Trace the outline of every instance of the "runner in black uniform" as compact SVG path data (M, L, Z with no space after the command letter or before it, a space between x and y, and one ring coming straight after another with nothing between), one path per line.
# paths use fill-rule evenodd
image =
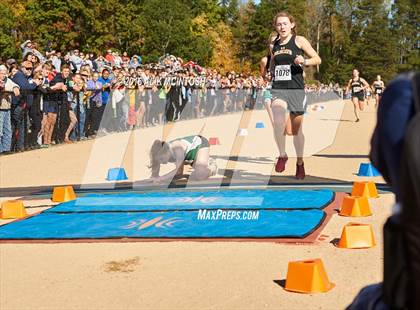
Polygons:
M293 17L289 13L281 12L276 15L274 19L274 26L278 36L273 43L271 51L271 59L270 68L272 79L272 106L274 125L274 133L276 142L279 149L279 157L275 169L278 173L285 170L285 165L288 159L285 149L285 140L286 112L289 111L293 137L297 157L296 174L296 179L302 179L306 176L303 161L304 137L301 127L306 106L306 98L304 89L303 66L313 65L317 65L321 63L321 59L306 38L296 35L296 28ZM305 53L309 58L304 58Z
M263 102L269 116L270 121L272 125L274 124L272 108L271 107L271 75L270 71L271 57L271 51L273 47L274 42L280 38L277 32L271 32L268 42L268 54L260 60L260 73L267 85L264 86L263 93ZM285 132L286 135L293 136L292 131L290 117L288 116L286 121Z
M359 120L358 112L357 110L357 106L359 106L360 111L364 111L364 104L365 96L364 91L369 88L369 85L364 78L359 77L359 72L357 69L353 69L352 75L354 76L349 81L346 89L346 93L349 93L351 87L351 96L354 107L354 113L356 118L356 122L360 121Z
M377 107L381 98L383 92L385 87L380 75L377 75L377 79L372 83L372 88L374 92L375 96L375 106Z

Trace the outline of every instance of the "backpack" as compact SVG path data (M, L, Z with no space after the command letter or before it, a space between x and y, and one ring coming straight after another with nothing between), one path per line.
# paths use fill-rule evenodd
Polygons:
M414 309L420 305L420 73L416 73L412 78L414 103L414 108L415 114L410 120L407 127L404 138L404 142L401 160L400 173L401 194L402 212L391 216L387 221L384 227L384 270L383 293L386 304L393 309Z

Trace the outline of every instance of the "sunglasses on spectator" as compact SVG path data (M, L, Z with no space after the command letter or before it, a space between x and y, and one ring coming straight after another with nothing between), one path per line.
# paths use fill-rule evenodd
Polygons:
M34 68L30 67L24 67L24 69L28 70L32 70Z

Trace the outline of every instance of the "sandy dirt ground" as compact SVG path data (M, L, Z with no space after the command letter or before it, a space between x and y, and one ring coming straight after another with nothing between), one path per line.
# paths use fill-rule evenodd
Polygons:
M0 309L225 309L344 309L363 286L382 280L382 225L391 212L394 196L384 191L378 199L370 199L373 215L365 218L347 218L334 215L325 227L319 240L310 245L263 242L169 242L22 244L0 244ZM149 176L147 166L147 151L154 139L164 137L168 139L187 134L201 133L207 137L218 137L221 144L211 148L211 155L216 158L219 169L215 184L230 169L233 176L232 185L247 182L264 186L270 180L296 185L338 183L348 184L361 178L356 175L360 163L368 162L369 142L376 120L375 110L371 105L363 112L359 124L354 122L351 103L329 102L322 111L309 111L305 118L306 154L305 164L308 176L303 182L294 180L295 159L292 138L287 141L287 151L290 158L286 171L280 175L274 172L274 164L277 153L267 115L263 110L181 122L171 126L142 129L127 133L114 134L89 141L0 157L0 189L63 184L80 184L87 188L98 182L112 188L116 184L104 181L109 167L124 166L133 185L141 187L141 180ZM286 292L278 283L286 277L288 261L322 258L331 282L337 286L327 293L309 295ZM373 226L377 244L374 248L359 250L338 249L330 241L340 237L342 228L348 222L369 223ZM246 128L249 135L237 138L238 128ZM32 202L30 213L44 210ZM266 128L256 129L255 122L264 122ZM383 182L382 178L371 178L376 182ZM237 160L227 160L237 155Z

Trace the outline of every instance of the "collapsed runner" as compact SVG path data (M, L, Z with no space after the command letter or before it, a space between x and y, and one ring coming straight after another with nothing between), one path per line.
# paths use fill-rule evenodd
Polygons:
M209 157L209 143L207 139L200 135L193 135L180 138L167 142L156 139L153 144L150 151L150 166L152 173L150 180L155 183L159 183L173 180L171 179L183 176L184 170L184 165L191 165L194 169L190 177L195 180L204 180L211 176L215 175L217 171L217 166L215 160ZM168 162L175 163L175 169L159 177L160 167L161 164L167 164Z

